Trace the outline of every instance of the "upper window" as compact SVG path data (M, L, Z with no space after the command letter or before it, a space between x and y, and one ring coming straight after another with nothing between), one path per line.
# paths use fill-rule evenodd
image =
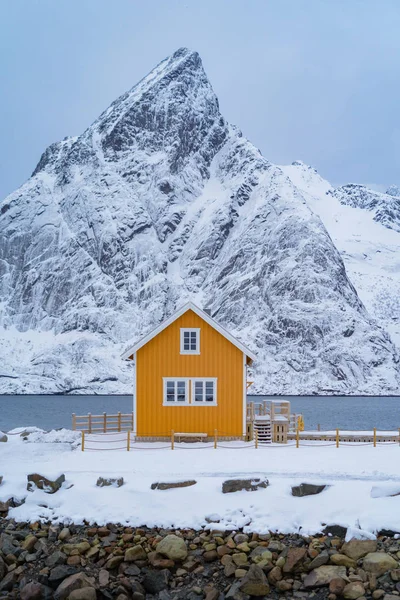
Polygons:
M182 328L180 331L180 354L200 354L200 328Z

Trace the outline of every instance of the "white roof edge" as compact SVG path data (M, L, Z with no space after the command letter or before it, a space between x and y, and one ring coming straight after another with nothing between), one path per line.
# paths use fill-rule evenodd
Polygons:
M143 337L134 345L128 348L121 356L122 360L127 360L130 356L136 352L142 347L186 312L190 309L239 349L249 358L254 361L256 357L254 353L231 334L213 318L191 302L188 302L176 311L169 317Z

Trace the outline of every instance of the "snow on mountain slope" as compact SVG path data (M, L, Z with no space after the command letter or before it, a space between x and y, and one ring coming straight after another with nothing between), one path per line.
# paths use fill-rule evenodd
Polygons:
M364 186L351 184L334 189L312 168L299 161L281 168L296 186L301 189L310 207L322 220L340 253L344 261L347 273L367 309L390 334L394 342L400 347L400 219L397 210L400 205L400 200L395 199L397 187L392 185L384 195L369 189Z
M0 391L51 392L131 392L131 367L119 360L119 352L189 299L210 310L211 314L257 353L254 391L272 393L315 393L319 392L390 393L398 389L399 369L397 352L385 331L368 314L349 280L341 258L319 217L307 205L306 196L281 169L268 162L240 132L225 121L197 53L182 49L164 61L132 89L114 102L81 136L54 144L45 151L29 181L2 202L0 222L0 321L5 333L0 344L2 363Z

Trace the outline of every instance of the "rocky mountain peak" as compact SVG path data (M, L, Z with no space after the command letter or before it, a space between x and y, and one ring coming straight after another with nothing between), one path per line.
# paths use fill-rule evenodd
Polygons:
M400 198L400 187L396 185L392 185L386 190L386 194L397 198Z

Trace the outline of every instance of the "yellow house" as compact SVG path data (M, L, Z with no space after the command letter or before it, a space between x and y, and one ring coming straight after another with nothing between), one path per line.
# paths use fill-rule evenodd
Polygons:
M246 409L247 367L255 358L254 354L205 312L189 302L125 352L121 358L134 361L134 435L138 438L158 438L169 437L172 431L179 433L200 433L212 436L218 430L218 436L241 437L246 435Z

